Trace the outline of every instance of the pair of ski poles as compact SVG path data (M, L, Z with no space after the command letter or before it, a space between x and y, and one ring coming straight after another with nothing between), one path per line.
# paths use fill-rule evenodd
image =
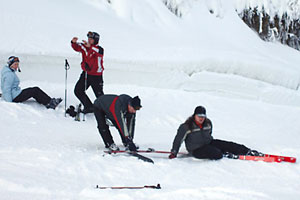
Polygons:
M67 77L68 79L67 73L70 68L70 66L67 59L65 59L65 116L66 118L67 110ZM84 93L86 92L87 88L87 71L85 71L85 84ZM85 121L85 112L83 116L83 121ZM80 112L79 110L78 112Z

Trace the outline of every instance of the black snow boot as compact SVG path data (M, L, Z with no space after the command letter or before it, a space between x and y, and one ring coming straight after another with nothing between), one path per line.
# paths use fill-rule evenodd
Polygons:
M94 108L92 107L87 107L89 108L84 108L82 112L82 113L86 114L95 112L94 111Z
M264 155L264 154L255 150L251 150L251 148L247 153L246 155L253 156L258 156L263 157Z
M226 152L223 154L223 158L224 157L232 159L238 159L239 157L239 156L232 153Z

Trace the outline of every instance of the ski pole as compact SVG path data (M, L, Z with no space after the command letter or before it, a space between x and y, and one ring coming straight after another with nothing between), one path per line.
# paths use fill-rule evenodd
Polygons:
M66 70L65 75L65 116L66 118L67 103L67 72L70 68L69 64L66 58L65 60L65 72Z
M157 186L153 185L137 186L133 187L129 186L113 187L103 187L96 185L96 189L161 189L161 188L160 184L157 184Z
M85 71L85 84L84 82L85 86L84 91L85 95L88 95L86 94L87 86L87 71ZM85 113L83 113L83 121L85 121ZM85 106L86 104L88 102L85 102ZM85 101L87 101L86 98Z

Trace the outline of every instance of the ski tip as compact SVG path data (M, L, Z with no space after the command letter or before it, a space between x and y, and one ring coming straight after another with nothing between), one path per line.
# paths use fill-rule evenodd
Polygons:
M159 184L158 183L156 189L161 189L161 185Z

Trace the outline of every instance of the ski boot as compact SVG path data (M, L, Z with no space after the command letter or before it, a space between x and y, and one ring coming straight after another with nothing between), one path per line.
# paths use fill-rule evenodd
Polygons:
M51 109L49 108L54 109L62 102L62 99L60 98L52 98L48 104L46 106L47 109Z

